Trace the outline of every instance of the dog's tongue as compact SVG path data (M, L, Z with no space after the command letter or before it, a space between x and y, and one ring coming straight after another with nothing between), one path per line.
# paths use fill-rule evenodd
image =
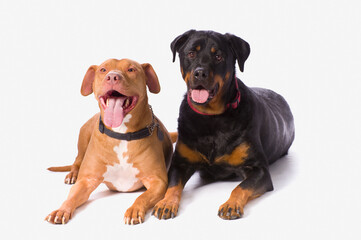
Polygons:
M209 92L207 90L203 89L200 90L194 89L191 92L191 97L194 102L199 103L204 103L208 100L209 96Z
M119 127L122 123L124 115L123 108L122 108L125 98L123 97L117 98L109 98L108 101L108 105L104 112L104 124L108 127L114 128Z

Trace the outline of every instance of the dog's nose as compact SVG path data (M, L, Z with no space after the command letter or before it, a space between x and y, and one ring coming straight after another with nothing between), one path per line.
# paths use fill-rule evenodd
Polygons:
M208 77L208 71L205 69L201 67L199 67L195 69L194 73L194 77L198 80L203 81L201 80L206 80Z
M113 72L109 72L106 76L105 78L109 83L114 84L118 82L121 78L121 75L119 73Z

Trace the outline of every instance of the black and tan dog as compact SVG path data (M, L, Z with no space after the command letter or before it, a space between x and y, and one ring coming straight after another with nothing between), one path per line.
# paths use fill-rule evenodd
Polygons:
M247 42L236 36L229 34L224 35L210 31L199 31L191 30L179 36L170 44L173 52L173 62L177 51L179 55L182 75L187 85L188 90L180 107L180 113L178 121L178 140L169 173L169 185L165 198L154 207L153 214L160 219L174 218L177 214L183 188L195 171L199 171L202 177L207 177L216 180L241 177L243 181L233 190L229 200L219 207L218 216L224 219L236 219L241 217L246 203L268 191L274 190L269 170L269 165L286 154L294 139L294 128L293 117L288 105L282 96L270 90L259 88L249 88L235 76L235 64L237 59L240 70L244 70L244 64L250 53L250 48Z

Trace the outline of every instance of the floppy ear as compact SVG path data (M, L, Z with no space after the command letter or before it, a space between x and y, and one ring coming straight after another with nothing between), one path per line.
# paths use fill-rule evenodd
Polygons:
M97 66L95 65L93 65L89 67L84 77L81 88L81 93L83 96L87 96L91 94L93 91L93 84L95 77L95 72L97 68Z
M156 74L152 66L148 63L143 63L145 64L141 64L146 76L146 83L150 92L155 94L160 92L160 86L157 75Z
M234 35L226 33L225 36L229 43L231 47L233 53L238 62L239 68L243 73L244 70L244 64L248 57L250 53L250 46L247 42L240 38Z
M177 37L172 41L171 46L170 45L173 55L173 62L175 62L176 52L179 52L179 50L187 40L191 34L192 35L195 31L197 31L192 29Z

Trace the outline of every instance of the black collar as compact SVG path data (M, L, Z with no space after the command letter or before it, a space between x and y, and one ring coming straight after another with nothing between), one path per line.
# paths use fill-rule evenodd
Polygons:
M99 122L99 131L103 134L105 134L110 137L120 140L124 140L129 141L142 139L152 135L154 131L154 129L159 127L159 124L155 122L155 120L153 112L151 106L149 106L152 113L152 123L147 126L139 131L126 133L124 134L112 131L112 130L106 128L100 117Z

